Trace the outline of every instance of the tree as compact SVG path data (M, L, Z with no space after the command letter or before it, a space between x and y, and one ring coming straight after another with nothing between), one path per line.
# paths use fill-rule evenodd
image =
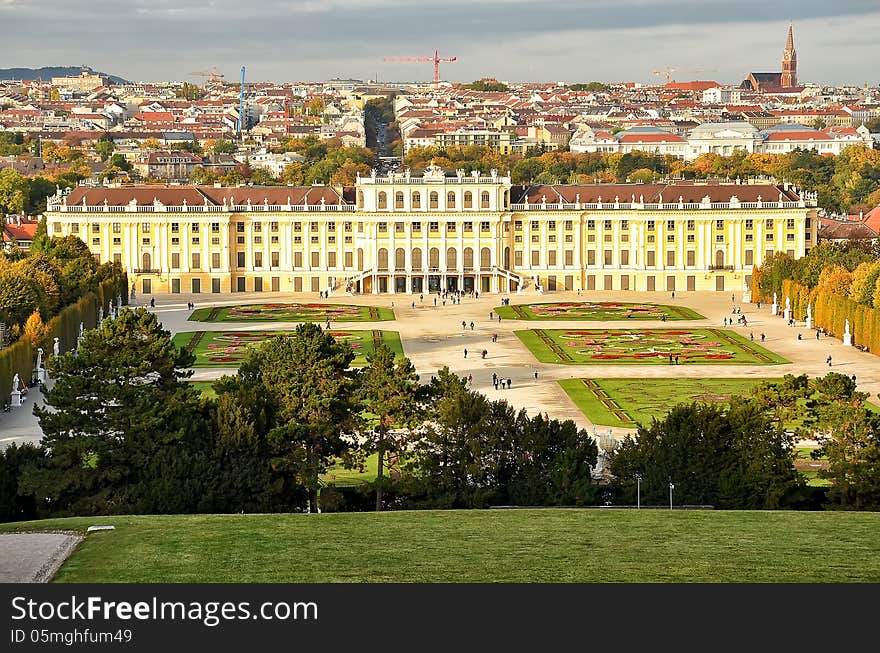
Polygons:
M505 84L494 79L488 78L482 78L484 79L477 80L469 84L463 85L462 88L479 91L503 92L509 90L509 87Z
M273 453L273 465L305 489L311 510L317 510L317 494L320 484L319 477L335 459L341 457L346 464L350 464L352 445L344 436L356 432L358 407L354 375L348 368L355 355L349 345L338 342L316 324L300 324L292 335L268 339L255 348L239 368L236 384L261 388L267 400L263 412L266 416L267 437Z
M0 170L0 213L23 213L28 204L29 194L30 192L28 179L10 167Z
M193 512L203 492L202 482L207 421L196 390L184 380L193 372L186 370L194 361L193 355L173 345L169 332L162 329L153 314L142 308L134 310L123 309L117 319L106 319L98 329L86 331L77 350L48 358L48 367L55 385L44 393L46 407L33 407L44 434L43 443L47 451L45 466L24 477L23 483L35 496L49 497L56 513L95 514L142 512Z
M228 154L233 153L238 149L235 143L226 139L216 139L214 140L209 140L206 144L214 154Z
M324 101L321 97L316 96L311 98L308 104L308 115L314 116L318 116L323 114L326 108L326 105Z
M9 269L0 272L0 319L12 325L23 325L29 316L40 308L40 293L39 288L34 280L15 270Z
M0 450L0 523L16 521L32 520L37 518L37 502L33 495L21 492L19 486L21 478L28 470L38 467L46 454L42 448L29 444L17 445L13 442L4 450Z
M774 423L756 402L737 398L729 405L681 404L672 408L662 420L654 420L651 425L639 427L636 438L627 437L611 456L611 471L616 479L615 486L620 498L627 502L634 502L636 473L642 476L641 488L644 501L661 504L665 501L669 483L673 481L679 502L690 504L707 504L724 509L775 509L785 506L788 499L802 490L805 481L793 467L793 439Z
M102 162L107 161L110 156L115 150L115 143L111 140L100 140L95 144L94 149L95 153L99 156Z
M880 416L868 409L866 402L868 394L856 391L856 381L844 374L830 373L825 376L813 380L812 387L815 393L807 405L811 418L808 423L818 433L821 446L815 455L827 458L829 468L819 471L819 476L832 482L828 498L839 507L847 509L876 510L880 507Z
M381 511L384 469L386 456L397 456L407 440L407 434L421 416L420 388L418 375L408 357L396 362L394 353L386 344L381 344L368 354L367 363L360 380L363 397L368 413L375 417L370 420L372 428L367 432L370 452L375 451L378 457L376 488L376 511ZM392 433L395 428L404 431Z
M29 340L34 349L43 346L46 342L48 334L49 333L40 315L39 311L34 311L28 318L24 326L23 336Z

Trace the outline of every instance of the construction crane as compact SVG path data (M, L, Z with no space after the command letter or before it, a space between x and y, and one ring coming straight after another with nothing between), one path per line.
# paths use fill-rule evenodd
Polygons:
M435 88L439 87L440 80L439 69L440 62L455 62L457 58L453 56L453 57L440 58L438 52L439 51L435 50L433 57L391 57L382 59L385 62L432 62L434 69L433 81Z
M203 77L207 78L207 82L220 82L224 79L224 74L219 71L216 67L212 67L211 71L198 71L189 73L190 75L195 76Z
M716 72L716 69L675 69L667 65L665 69L651 71L655 75L665 75L666 81L667 84L673 81L672 76L672 72L689 73Z

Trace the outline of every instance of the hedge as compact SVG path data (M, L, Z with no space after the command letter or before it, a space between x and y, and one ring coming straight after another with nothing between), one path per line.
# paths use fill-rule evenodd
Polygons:
M88 293L75 303L66 307L46 324L48 334L44 354L45 358L51 355L55 336L59 338L60 349L63 353L76 347L81 321L85 330L97 327L98 306L106 306L112 300L115 304L118 294L122 297L123 305L127 305L127 278L124 274L119 280L109 279L101 283L95 291ZM20 338L16 343L0 350L0 404L10 399L14 374L17 372L24 383L30 383L36 361L36 350L26 338Z
M880 310L866 306L846 297L827 292L821 292L818 287L812 290L801 284L786 279L783 285L783 297L791 297L792 316L800 320L804 318L807 312L807 301L813 302L813 324L826 330L829 334L841 339L844 332L846 319L850 320L850 330L855 345L867 347L870 352L880 355Z

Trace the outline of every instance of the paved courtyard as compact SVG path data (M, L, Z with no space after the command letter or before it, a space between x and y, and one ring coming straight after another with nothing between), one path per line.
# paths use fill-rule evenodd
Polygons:
M751 331L759 344L761 332L766 335L762 346L792 362L778 365L685 365L673 368L663 365L560 365L539 362L512 332L525 329L633 328L633 320L615 321L540 320L498 319L493 310L502 303L500 295L481 295L478 300L466 297L457 305L439 300L434 307L434 295L425 295L421 302L418 295L335 295L323 301L311 293L253 293L182 295L156 295L155 312L165 327L174 333L210 329L213 325L189 320L188 300L198 307L265 302L347 303L395 309L396 321L370 322L332 322L332 329L385 329L399 332L405 354L411 359L425 382L444 364L462 376L473 375L473 388L492 398L505 398L514 406L532 413L545 412L556 418L573 420L581 427L592 429L592 425L556 382L568 378L626 378L705 377L746 378L780 377L787 373L820 376L832 370L857 375L858 387L876 399L880 388L880 357L851 348L832 338L816 340L815 332L802 326L788 327L782 317L771 317L769 305L740 304L740 295L710 292L677 292L674 300L665 292L618 292L590 291L578 294L559 292L542 295L532 292L509 295L511 304L546 302L613 301L684 305L707 318L675 321L675 328L722 328L724 319L732 316L732 308L740 305L749 325L725 327L748 339ZM0 417L0 447L11 441L39 440L39 429L28 405ZM296 326L291 322L223 322L223 330L248 331L286 330ZM232 368L197 369L192 380L212 380L236 371ZM492 374L511 379L511 389L495 390L492 383ZM616 436L625 433L626 429L613 429ZM489 353L484 360L479 354L484 348ZM833 358L830 368L825 362L829 354Z

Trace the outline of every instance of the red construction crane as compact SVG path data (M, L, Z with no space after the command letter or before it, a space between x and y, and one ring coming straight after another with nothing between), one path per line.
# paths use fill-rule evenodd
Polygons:
M432 62L434 67L434 73L433 82L435 87L438 87L440 82L439 67L439 62L455 62L457 57L440 58L437 49L432 57L402 57L384 58L383 61L388 62Z

